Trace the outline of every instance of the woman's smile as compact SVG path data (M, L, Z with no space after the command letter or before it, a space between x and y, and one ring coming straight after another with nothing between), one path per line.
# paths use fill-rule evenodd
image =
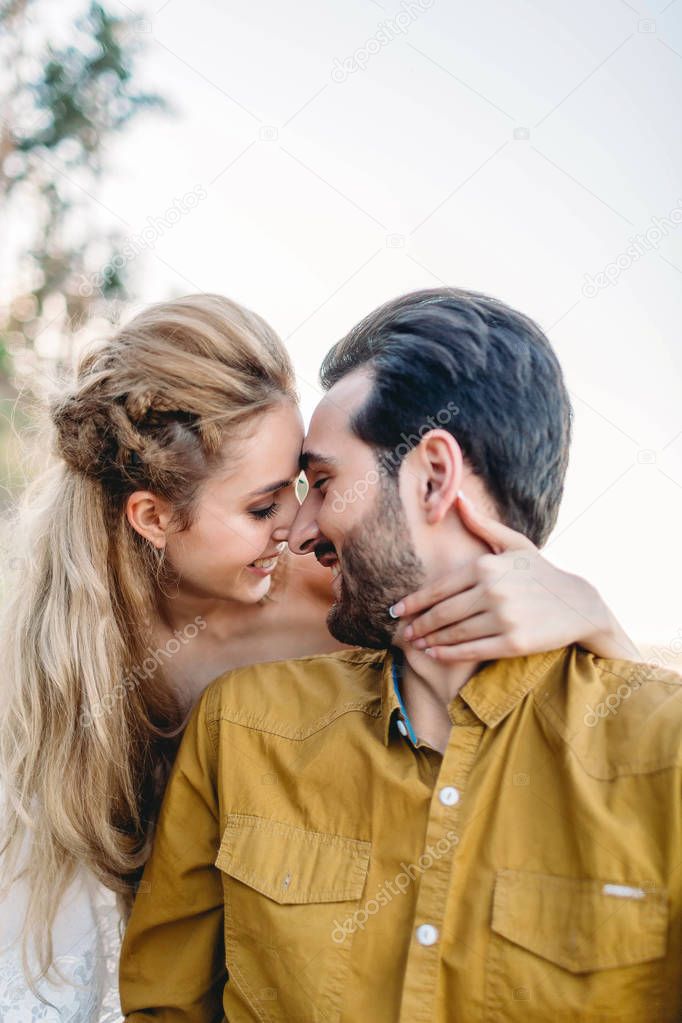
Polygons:
M286 547L286 542L281 542L274 553L255 560L246 566L248 570L258 575L263 577L271 575L276 569L279 559L279 555L283 552Z

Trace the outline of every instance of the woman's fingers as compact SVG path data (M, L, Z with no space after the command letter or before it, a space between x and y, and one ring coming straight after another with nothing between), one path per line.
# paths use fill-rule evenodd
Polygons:
M452 646L436 646L428 649L428 656L441 663L451 663L469 661L480 662L488 660L496 660L514 655L507 652L508 644L503 636L494 636Z
M405 629L403 633L404 638L411 641L425 636L447 626L453 626L485 610L482 603L485 596L485 591L483 586L479 584L469 589L441 601L415 618Z
M477 581L476 559L472 559L454 571L408 595L398 602L392 609L394 617L404 617L416 614L473 587Z
M479 639L488 638L499 632L496 617L491 613L486 612L473 615L465 620L429 633L414 641L412 645L418 649L424 649L439 646L452 646Z
M489 568L492 555L484 555L478 558L473 558L453 572L401 599L389 611L394 618L401 618L428 612L414 621L405 631L405 639L423 635L428 631L432 631L444 624L453 623L470 614L470 601L465 598L481 579L481 563L487 559ZM460 492L457 497L457 507L463 522L467 529L487 544L496 555L514 551L537 551L535 545L525 536L480 511Z
M489 545L493 553L499 554L507 550L516 550L535 549L535 545L523 534L514 530L482 512L460 491L457 496L456 505L462 520L469 531Z

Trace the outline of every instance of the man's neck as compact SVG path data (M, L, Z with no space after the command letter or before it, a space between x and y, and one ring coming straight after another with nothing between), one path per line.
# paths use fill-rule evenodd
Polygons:
M478 662L465 662L449 665L438 662L422 652L410 648L410 643L400 644L404 657L401 684L401 695L409 719L418 738L443 754L446 749L452 725L448 713L448 706L468 680L474 675L480 666Z

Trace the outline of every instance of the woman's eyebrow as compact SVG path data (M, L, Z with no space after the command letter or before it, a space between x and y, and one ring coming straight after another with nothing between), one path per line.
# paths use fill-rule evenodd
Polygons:
M249 495L249 497L254 497L263 495L277 491L291 486L294 481L292 478L287 480L281 480L253 491Z

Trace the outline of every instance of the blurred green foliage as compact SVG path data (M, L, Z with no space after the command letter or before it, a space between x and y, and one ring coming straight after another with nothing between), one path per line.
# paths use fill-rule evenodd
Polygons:
M0 412L4 421L10 408L15 422L0 424L0 487L15 477L7 465L17 424L17 393L32 390L45 358L53 360L49 372L59 373L71 360L71 340L80 326L116 299L126 298L127 273L110 265L122 243L119 221L96 201L98 178L111 167L108 158L112 142L141 113L166 107L161 97L136 86L137 72L147 39L144 23L132 15L113 13L93 1L69 22L68 14L59 14L62 31L51 35L49 26L55 19L55 7L42 0L4 0L0 5L0 226L9 272L3 272L3 292L0 296ZM41 340L50 339L50 353L41 350Z

